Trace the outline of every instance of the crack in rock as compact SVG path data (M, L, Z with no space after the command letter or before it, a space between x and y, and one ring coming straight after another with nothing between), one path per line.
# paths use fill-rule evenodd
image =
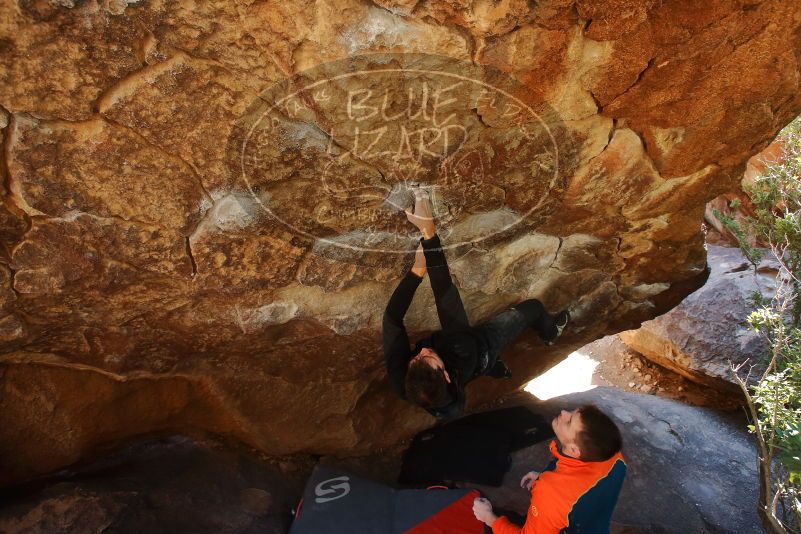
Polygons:
M142 85L150 85L162 75L183 65L190 58L185 53L179 52L164 61L145 66L138 70L130 73L102 92L95 102L94 108L97 113L104 114L122 100L126 99L135 94Z
M43 215L47 215L42 212L30 206L23 196L21 189L21 185L12 172L10 166L12 147L15 143L17 130L17 118L16 114L11 114L8 126L4 129L3 158L4 170L6 175L5 178L6 197L18 212L23 214L30 230L32 216Z
M192 270L191 274L191 278L195 277L198 271L196 262L193 255L192 250L190 237L186 236L185 239L185 246L186 252L191 264Z

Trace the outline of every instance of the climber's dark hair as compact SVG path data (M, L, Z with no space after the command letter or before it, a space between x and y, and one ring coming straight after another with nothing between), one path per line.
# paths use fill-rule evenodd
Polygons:
M622 439L620 431L614 422L594 405L585 405L578 409L581 418L582 430L577 434L576 439L580 452L580 459L586 461L606 461L622 449Z
M446 405L450 400L446 380L442 369L435 368L420 359L410 362L405 379L405 392L408 400L425 408L440 408Z

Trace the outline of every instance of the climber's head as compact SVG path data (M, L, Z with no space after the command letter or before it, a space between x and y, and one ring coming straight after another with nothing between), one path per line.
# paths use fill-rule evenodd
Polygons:
M409 400L425 408L441 408L450 402L450 395L448 391L448 385L451 381L447 371L445 370L444 363L437 353L429 348L423 348L415 357L410 360L405 380L406 395Z
M586 461L604 461L610 458L622 449L622 440L620 432L616 425L608 416L592 405L586 405L571 411L562 410L552 421L552 427L564 454Z

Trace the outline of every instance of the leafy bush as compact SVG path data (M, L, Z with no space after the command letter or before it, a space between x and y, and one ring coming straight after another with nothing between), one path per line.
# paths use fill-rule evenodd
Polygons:
M779 138L784 148L784 156L781 161L770 164L762 175L751 185L744 188L755 208L753 215L738 220L718 213L714 213L737 238L741 249L756 270L765 253L753 243L767 243L781 267L775 297L757 295L754 300L755 309L747 319L750 328L764 336L770 349L761 365L752 366L746 378L741 377L741 366L731 368L745 395L751 421L748 429L756 435L759 452L760 495L760 512L766 525L774 532L801 532L801 117L781 131ZM760 368L759 376L753 381L750 376L755 368Z

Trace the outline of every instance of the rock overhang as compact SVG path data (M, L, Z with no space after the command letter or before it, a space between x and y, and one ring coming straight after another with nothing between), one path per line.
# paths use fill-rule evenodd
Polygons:
M392 443L431 423L427 416L393 397L385 380L378 338L383 304L408 263L414 239L401 211L411 182L431 187L453 272L474 323L522 298L539 297L552 309L574 305L576 326L561 347L547 348L526 337L509 358L516 380L502 384L482 379L470 388L473 402L492 399L532 376L571 350L606 333L631 328L681 300L703 276L705 257L701 229L705 202L734 185L746 161L801 109L797 35L801 17L798 7L780 1L641 4L630 10L612 9L612 2L563 1L546 4L511 2L493 9L407 2L319 2L312 10L297 3L239 5L221 2L192 7L148 2L2 7L0 104L3 108L2 299L0 377L0 450L13 480L74 462L96 447L141 434L179 429L229 434L267 452L362 453ZM432 296L423 287L410 311L408 325L416 335L437 327ZM22 437L40 444L22 455Z

